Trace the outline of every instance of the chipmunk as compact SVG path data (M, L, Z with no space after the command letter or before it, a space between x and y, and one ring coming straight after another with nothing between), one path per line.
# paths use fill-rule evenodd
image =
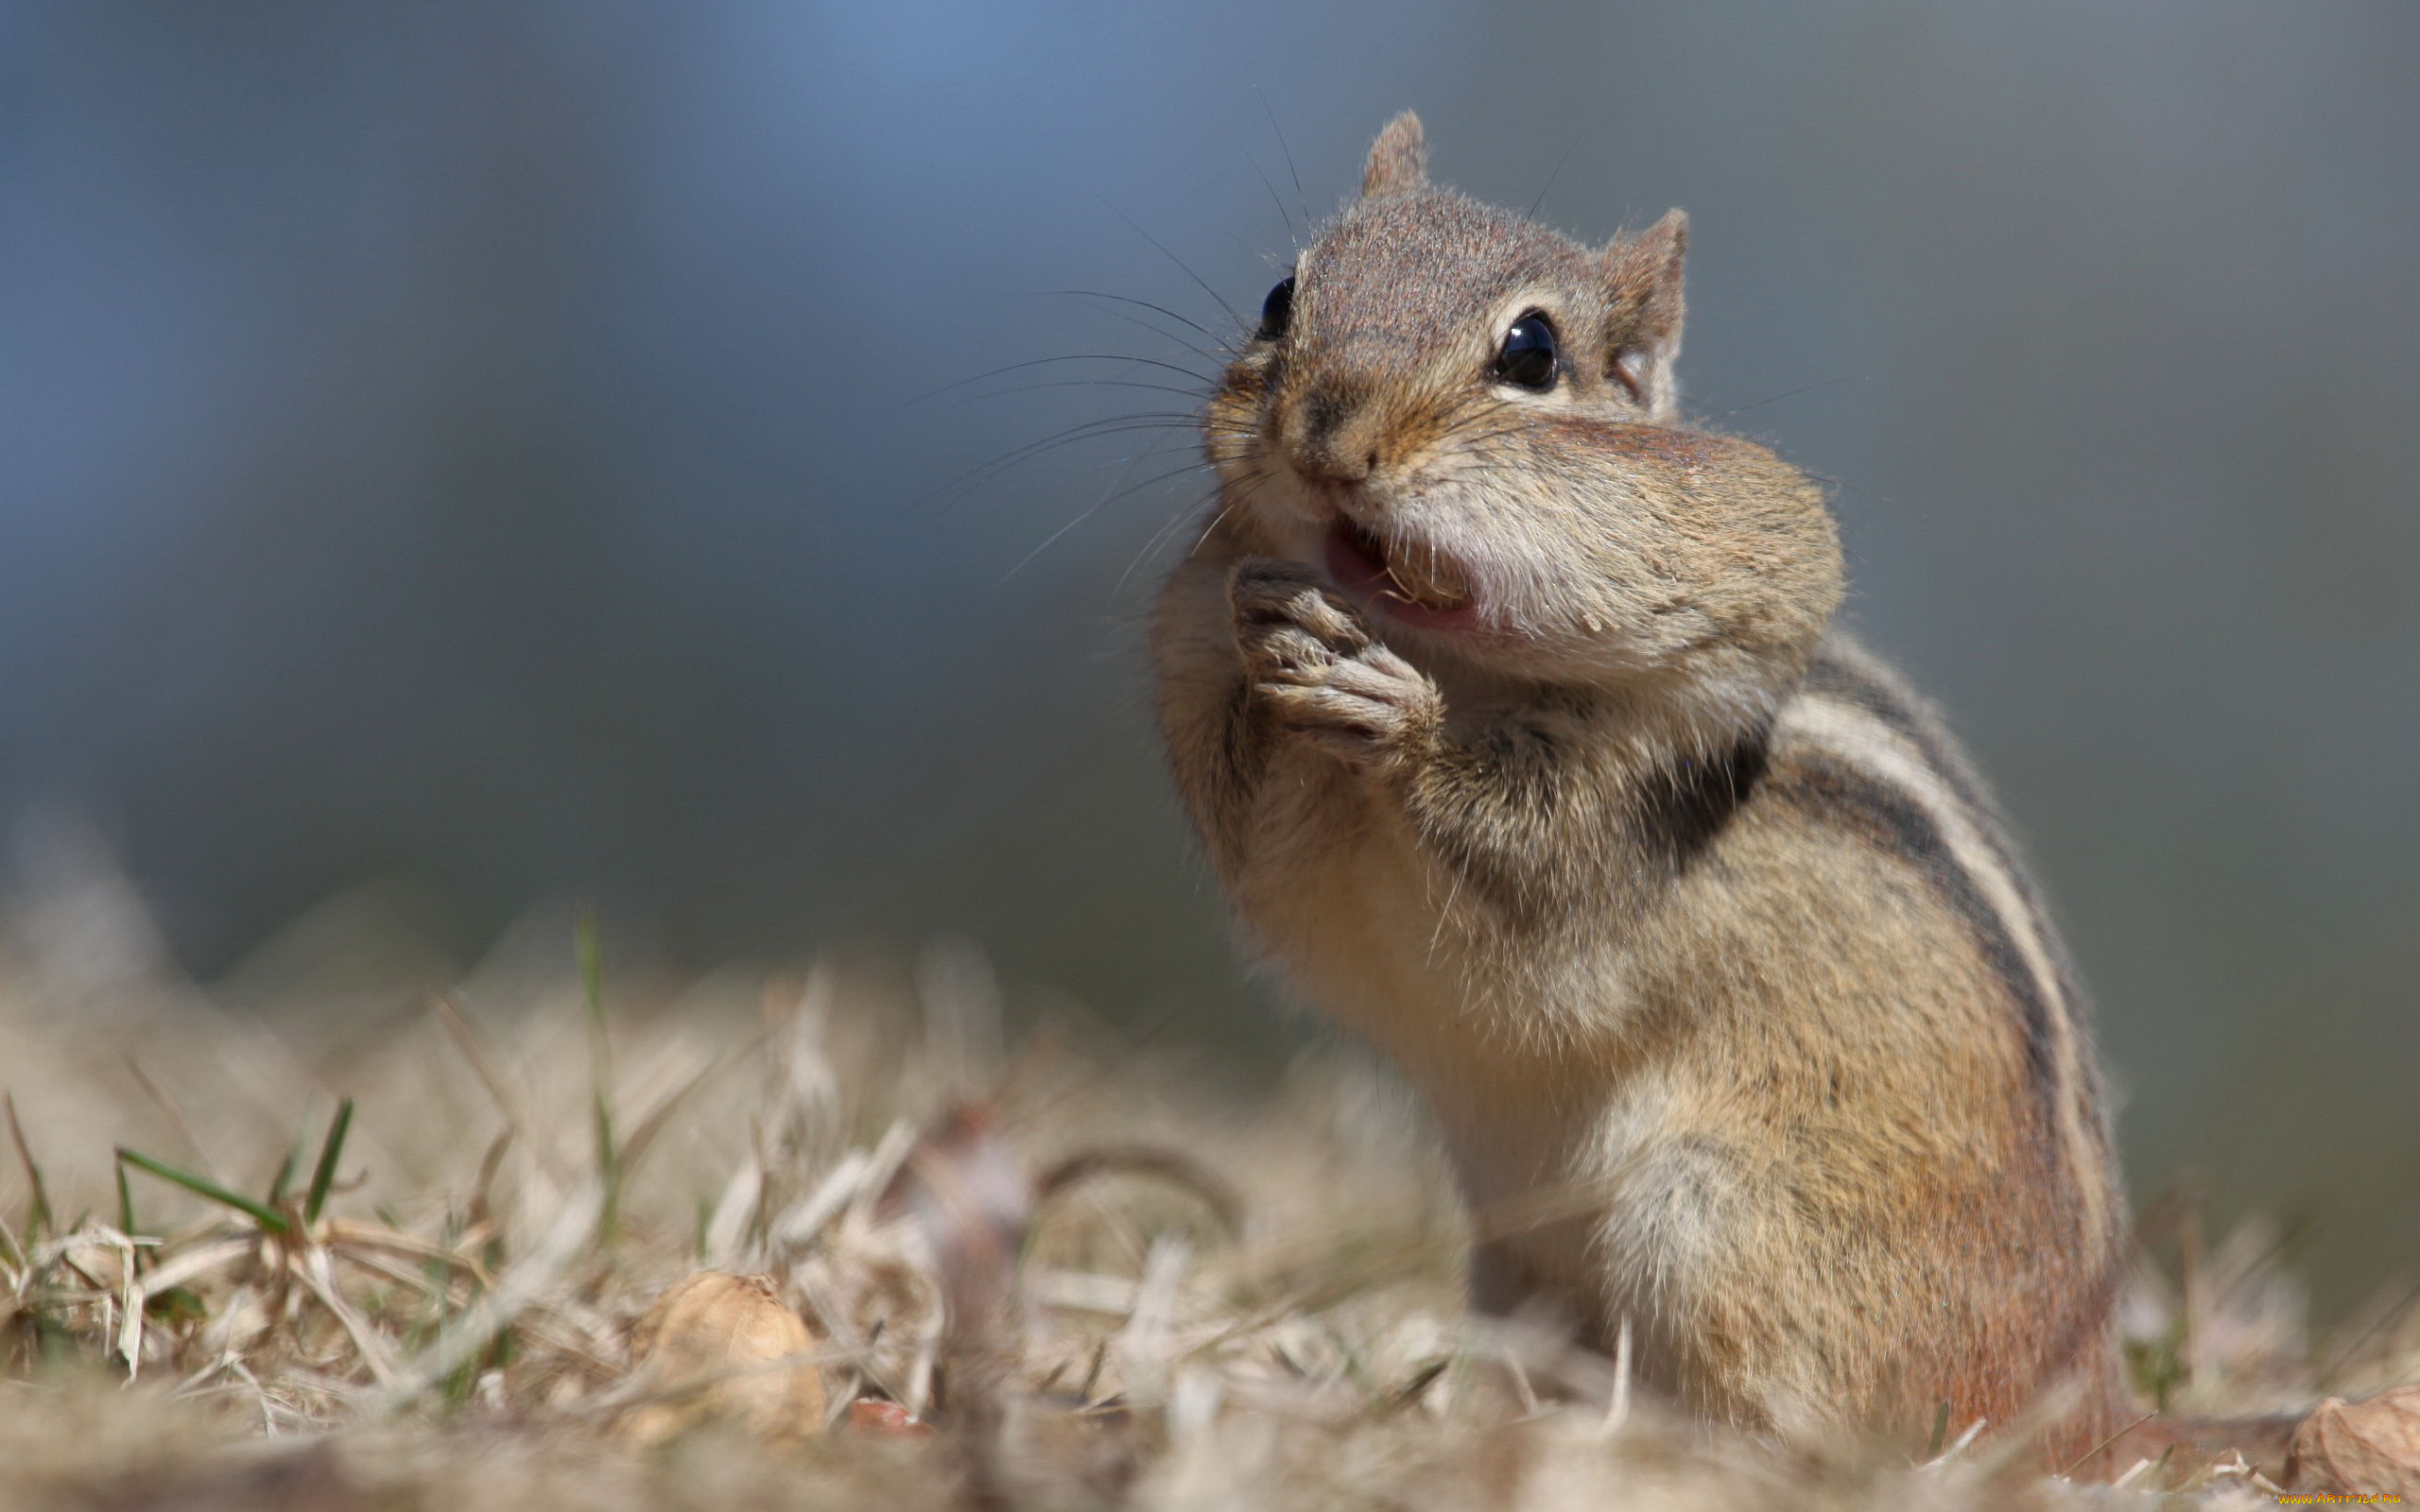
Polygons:
M1394 1061L1431 1108L1480 1230L1471 1291L1486 1311L1547 1299L1603 1349L1629 1331L1639 1378L1701 1415L1762 1432L1829 1426L2005 1428L2053 1414L2045 1453L2082 1454L2127 1419L2111 1306L2129 1244L2100 1078L2069 958L1980 779L1928 706L1838 627L1842 555L1823 490L1765 448L1685 422L1673 376L1683 331L1683 214L1597 249L1427 182L1421 123L1406 112L1375 140L1358 198L1315 235L1219 380L1203 422L1219 495L1157 602L1152 638L1159 717L1177 784L1248 939L1306 998Z

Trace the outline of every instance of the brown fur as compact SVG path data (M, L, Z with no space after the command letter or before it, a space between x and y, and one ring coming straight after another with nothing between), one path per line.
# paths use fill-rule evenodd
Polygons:
M2108 1309L2122 1226L2092 1054L2064 953L1974 774L1928 710L1830 626L1843 588L1837 534L1818 487L1758 445L1679 424L1673 369L1683 321L1681 215L1599 250L1427 184L1418 121L1404 115L1373 148L1362 196L1301 255L1288 328L1246 345L1211 403L1205 427L1222 494L1161 598L1154 637L1162 718L1175 776L1249 938L1307 998L1396 1060L1434 1110L1483 1233L1473 1280L1479 1305L1557 1304L1599 1344L1630 1326L1644 1378L1708 1416L1761 1429L1850 1422L1920 1433L1945 1401L1956 1427L2064 1409L2050 1452L2083 1453L2118 1410ZM1343 534L1392 562L1446 562L1471 591L1465 623L1443 625L1328 570ZM1564 365L1551 392L1517 391L1492 375L1504 329L1530 310L1553 320Z

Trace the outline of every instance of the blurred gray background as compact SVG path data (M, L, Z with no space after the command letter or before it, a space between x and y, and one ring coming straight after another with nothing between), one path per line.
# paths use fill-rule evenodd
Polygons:
M2100 999L2137 1197L2195 1178L2224 1217L2256 1206L2312 1222L2304 1258L2335 1311L2420 1258L2420 6L2325 0L1845 0L1818 4L84 4L0 7L0 823L39 835L72 815L108 839L190 970L212 977L315 902L374 883L463 961L540 899L599 899L620 951L676 970L952 931L978 939L1018 990L1060 989L1121 1022L1253 1053L1299 1035L1241 978L1155 766L1135 642L1171 525L1201 490L1179 417L1187 396L1072 380L1193 384L1171 368L1035 359L1102 352L1210 371L1186 325L1074 289L1153 301L1224 336L1284 267L1295 236L1351 190L1368 136L1397 108L1424 112L1440 177L1596 239L1682 204L1695 216L1686 375L1695 410L1768 440L1837 485L1865 630L1946 703L2029 835ZM1130 417L1099 436L1013 455L1068 426Z

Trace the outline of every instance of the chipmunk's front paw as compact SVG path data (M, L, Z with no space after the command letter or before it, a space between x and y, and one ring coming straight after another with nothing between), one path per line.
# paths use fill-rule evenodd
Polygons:
M1251 696L1286 725L1357 765L1404 760L1433 744L1443 712L1435 684L1391 649L1370 638L1357 610L1329 594L1310 571L1294 563L1252 558L1238 565L1230 579L1230 601Z

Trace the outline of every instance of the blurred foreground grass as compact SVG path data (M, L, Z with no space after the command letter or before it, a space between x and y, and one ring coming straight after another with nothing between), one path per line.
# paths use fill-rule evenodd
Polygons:
M1858 1443L1814 1457L1694 1431L1630 1392L1615 1366L1533 1331L1464 1319L1457 1288L1465 1225L1416 1116L1382 1075L1346 1054L1310 1056L1271 1084L1245 1091L1180 1054L1125 1049L1070 1015L1004 1045L994 988L970 950L937 949L908 974L839 968L671 985L606 982L594 939L557 924L446 988L331 1006L312 988L229 1003L175 978L137 947L120 916L51 912L0 953L0 1071L13 1119L0 1183L0 1507L320 1508L989 1506L1823 1507L2271 1505L2249 1479L2141 1468L2122 1491L2042 1479L1984 1440L1925 1456ZM2409 1379L2420 1363L2420 1326L2392 1296L2326 1342L2305 1338L2299 1295L2256 1227L2190 1259L2182 1289L2147 1261L2125 1307L2138 1375L2182 1408L2251 1412ZM624 1428L668 1388L630 1366L631 1329L666 1284L700 1267L764 1275L813 1326L835 1425L771 1438L716 1422L645 1443ZM954 1349L945 1295L970 1308L963 1254L897 1196L920 1155L919 1131L973 1106L988 1158L1052 1177L1028 1188L981 1359ZM878 1399L930 1426L868 1430Z

